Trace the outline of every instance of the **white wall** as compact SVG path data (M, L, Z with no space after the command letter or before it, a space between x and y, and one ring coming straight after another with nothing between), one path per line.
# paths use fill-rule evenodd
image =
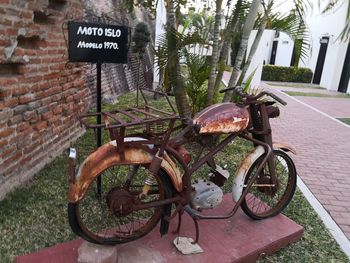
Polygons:
M263 34L258 47L251 63L247 71L245 81L256 68L256 71L253 78L251 86L253 88L259 87L261 79L262 70L263 62L269 62L273 40L274 39L275 31L273 30L265 30ZM258 30L253 30L248 40L248 45L247 54L249 54L252 45L256 35L257 31Z
M345 58L347 43L341 42L338 37L344 27L344 25L347 9L345 4L339 8L335 9L335 11L327 15L321 14L321 10L315 10L306 17L306 21L311 31L312 45L312 50L310 58L304 62L300 62L298 66L309 67L314 72L316 67L317 59L320 47L320 39L324 36L329 36L329 42L324 65L320 86L327 88L329 90L337 90Z
M285 66L289 67L290 65L291 60L293 51L294 43L294 42L286 33L280 32L280 34L278 40L277 50L276 54L275 65L281 66Z

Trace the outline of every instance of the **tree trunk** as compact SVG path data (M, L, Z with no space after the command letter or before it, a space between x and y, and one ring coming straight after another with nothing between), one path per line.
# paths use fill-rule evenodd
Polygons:
M208 83L207 105L208 106L212 104L213 103L214 89L216 73L218 59L219 45L219 29L221 22L221 9L222 1L224 0L216 0L216 11L214 29L213 41L211 61L210 64L210 71Z
M253 0L253 1L250 7L249 12L243 27L242 39L240 45L231 76L228 85L228 87L232 87L236 85L239 75L241 66L247 49L249 36L253 28L256 17L260 6L261 0ZM232 91L229 91L225 93L224 100L226 102L231 100L232 95Z
M236 85L241 85L245 77L247 71L255 54L261 39L264 31L266 27L269 14L271 5L265 11L260 25L258 31L251 48L249 54L248 58L244 66L240 75L240 77Z
M239 22L239 14L242 4L242 0L238 0L235 6L235 10L228 24L227 29L228 32L225 35L224 43L223 44L221 50L219 59L218 64L219 65L214 87L214 94L219 90L220 84L221 83L227 60L234 33L236 31L238 20Z
M186 95L184 81L181 74L180 69L178 50L177 39L175 34L176 32L176 25L175 14L174 1L168 1L168 14L167 23L168 25L167 30L168 52L168 62L170 83L174 92L177 107L180 117L191 117L191 110Z

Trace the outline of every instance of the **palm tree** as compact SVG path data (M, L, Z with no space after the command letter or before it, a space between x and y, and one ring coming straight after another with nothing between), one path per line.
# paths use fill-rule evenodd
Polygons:
M209 75L210 71L209 63L207 63L206 57L201 55L185 52L185 61L187 69L186 73L187 73L185 84L186 84L186 91L191 103L192 111L192 115L200 110L205 107L206 103L207 95L207 85L205 85Z
M260 24L258 33L252 47L247 61L244 66L242 74L240 75L240 68L244 62L245 53L247 49L248 40L250 33L253 28L255 19L257 17L259 5L258 1L253 0L247 17L243 29L242 38L235 61L234 67L229 82L229 87L231 87L242 83L245 74L254 55L257 48L262 35L263 31L266 27L268 25L270 12L272 8L276 1L272 0L268 0L268 3L266 4L262 1L264 9L264 13L260 20ZM300 0L294 0L295 12L292 12L292 15L288 17L285 24L289 26L285 27L290 30L293 29L295 32L295 26L299 27L297 31L300 39L300 32L305 32L306 27L302 18L304 11L310 4L308 0L304 1ZM232 92L226 92L224 97L224 101L227 101L231 100ZM301 54L306 56L305 49L308 43L306 41L302 46ZM293 21L292 22L292 18L299 18ZM295 39L299 39L296 36ZM240 78L238 80L239 74ZM298 23L294 22L298 21ZM280 31L284 31L283 29Z
M261 2L261 0L253 0L250 7L246 20L243 27L241 43L236 57L235 62L233 69L228 85L229 87L233 87L237 82L240 73L240 69L247 49L248 43L248 39L252 30L254 26L255 19L256 19ZM224 100L226 102L231 100L232 92L233 91L229 92L231 91L225 93Z
M219 45L219 30L221 22L221 10L222 0L217 0L216 3L215 21L214 28L213 42L212 49L212 55L210 61L210 71L208 83L207 102L208 107L209 105L213 104L214 89L216 73L217 65L218 61Z
M233 12L230 18L225 31L224 36L223 44L221 48L218 64L218 70L215 82L214 89L214 94L219 90L220 84L222 80L224 71L230 48L234 35L235 31L236 33L240 14L244 8L242 5L243 0L238 0L235 5L234 11Z
M273 0L269 0L266 5L263 1L262 3L264 11L262 16L257 18L257 22L259 25L257 33L251 48L246 62L243 68L239 79L236 85L241 85L246 75L248 69L255 54L259 44L262 36L265 29L273 29L278 31L282 31L288 34L297 44L298 55L294 61L299 61L300 57L302 59L308 57L309 53L310 42L309 38L310 38L305 22L303 18L297 10L291 10L290 14L286 16L281 15L278 13L273 15L271 12L275 3Z
M176 36L177 32L176 22L175 15L175 8L174 1L168 1L167 9L167 35L168 57L168 65L169 79L173 90L178 111L181 117L191 117L191 110L187 98L185 90L185 86L183 78L180 71L180 67L178 49L179 48L177 38Z

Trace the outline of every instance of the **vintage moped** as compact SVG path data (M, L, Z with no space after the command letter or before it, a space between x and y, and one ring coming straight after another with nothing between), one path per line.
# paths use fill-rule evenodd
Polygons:
M79 116L80 121L88 128L106 130L110 137L110 141L98 148L87 157L79 167L75 169L76 152L72 148L68 162L69 190L68 219L73 232L90 242L111 245L133 241L147 234L160 222L160 235L166 234L171 220L178 215L179 219L176 232L180 231L181 217L185 211L193 219L196 230L194 242L198 242L199 234L198 220L209 220L226 219L232 217L240 206L248 217L258 220L274 216L280 213L290 202L295 192L297 177L294 163L286 152L295 152L289 145L272 142L271 128L269 119L278 117L280 112L276 102L286 105L284 101L273 93L262 91L254 95L245 94L240 88L227 88L223 92L233 90L240 99L239 103L221 103L210 106L198 113L191 119L181 119L176 112L167 94L156 91L140 89L145 102L144 107L134 107L106 112L89 113ZM225 147L238 137L253 143L252 151L247 155L238 168L234 177L229 179L229 171L219 166L214 157ZM205 210L216 208L223 200L222 185L231 180L232 186L232 210L226 214L206 214ZM149 92L165 96L173 112L170 112L150 106L144 93ZM210 171L210 175L203 179L193 177L195 171L206 165ZM192 158L188 148L200 149L197 158ZM97 117L102 120L101 124L90 122Z

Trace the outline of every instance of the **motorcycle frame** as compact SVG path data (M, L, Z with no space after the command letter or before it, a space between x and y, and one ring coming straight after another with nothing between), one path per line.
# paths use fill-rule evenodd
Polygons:
M185 124L184 126L174 127L175 123L179 119L175 113L170 114L152 107L146 103L146 109L168 114L165 118L159 119L155 114L142 110L133 108L134 111L141 112L149 117L144 121L135 118L134 123L128 124L109 113L99 113L81 115L80 120L86 127L96 129L104 127L108 129L111 139L116 140L117 150L121 157L125 148L130 147L143 150L153 155L153 159L149 166L150 173L157 173L160 168L160 164L159 160L166 154L174 158L179 166L183 169L182 184L182 190L177 193L174 197L163 200L141 205L135 206L135 210L161 206L174 203L180 208L175 211L180 212L184 210L189 213L195 222L197 233L196 240L198 240L198 230L197 219L207 220L214 219L227 219L231 217L235 214L254 182L266 163L268 163L272 179L272 184L276 183L276 178L272 153L273 151L271 128L266 103L262 101L256 100L244 105L249 105L250 118L250 122L247 128L239 132L228 134L226 138L209 150L204 157L200 158L189 167L180 153L177 149L178 146L182 146L192 142L197 138L208 134L199 134L194 132L194 127L192 123ZM240 197L228 214L222 215L203 215L190 207L192 187L191 182L192 175L202 166L212 160L214 156L237 137L240 137L253 143L255 147L262 146L264 150L263 158L256 171L247 184ZM150 137L145 140L128 142L124 141L125 135L125 129L129 126L143 124L147 125L158 121L169 121L169 127L162 137ZM96 115L101 114L105 123L94 125L84 122L84 118L88 118ZM71 183L74 183L74 163L69 158L69 175ZM106 121L107 117L112 117L121 124L111 125ZM170 137L173 131L180 128L183 128L179 135L172 138ZM133 118L134 118L132 113L124 111L117 111ZM154 145L152 150L146 145ZM135 134L132 136L138 136L141 134ZM171 104L168 98L167 99L170 105Z

